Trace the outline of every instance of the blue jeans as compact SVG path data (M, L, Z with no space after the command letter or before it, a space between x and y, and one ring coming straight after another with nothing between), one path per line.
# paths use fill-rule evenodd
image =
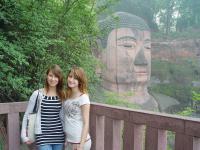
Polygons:
M48 144L44 145L40 145L38 146L38 150L63 150L63 144Z

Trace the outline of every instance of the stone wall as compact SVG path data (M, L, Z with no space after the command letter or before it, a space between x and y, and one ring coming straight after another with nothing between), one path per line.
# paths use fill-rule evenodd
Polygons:
M162 42L152 42L152 59L170 60L174 60L177 58L200 57L200 39L197 39L193 40L186 40L178 41L178 40Z

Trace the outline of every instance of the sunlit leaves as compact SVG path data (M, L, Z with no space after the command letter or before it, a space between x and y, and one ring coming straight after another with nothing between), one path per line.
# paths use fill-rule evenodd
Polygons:
M0 2L0 23L1 21L0 30L1 31L0 38L0 66L1 70L0 77L1 81L0 82L0 96L7 101L25 100L34 89L38 88L38 84L41 87L43 83L44 75L45 71L50 64L58 64L63 68L65 75L71 66L76 65L83 67L86 71L88 75L90 83L98 79L94 75L96 61L91 52L91 47L90 43L94 40L97 33L96 14L93 8L94 1L88 0L79 0L57 1L53 0L43 1L34 1L30 0L12 1L4 0Z

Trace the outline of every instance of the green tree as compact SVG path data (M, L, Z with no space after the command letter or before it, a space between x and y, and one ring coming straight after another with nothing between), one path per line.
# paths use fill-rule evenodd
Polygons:
M186 29L190 27L191 29L191 27L195 28L199 28L200 26L200 1L192 0L177 0L177 6L179 14L179 18L177 18L177 30L182 31L184 29Z
M45 1L35 0L37 1L27 0L18 1L12 0L2 0L0 3L1 12L0 13L0 59L0 66L1 70L0 77L1 102L12 101L18 101L25 100L30 93L40 85L43 83L44 72L49 65L57 63L63 68L65 75L71 66L76 65L83 67L88 75L91 90L98 80L95 74L95 67L97 63L96 59L92 56L91 47L94 45L98 30L96 23L96 11L93 6L96 1L92 0L77 0L57 1L51 0Z

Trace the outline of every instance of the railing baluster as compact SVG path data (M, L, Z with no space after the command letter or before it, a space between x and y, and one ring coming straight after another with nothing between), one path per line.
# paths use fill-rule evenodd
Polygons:
M122 131L122 121L120 120L113 120L113 150L121 150L122 146L122 133L121 135Z
M135 145L134 140L134 124L133 124L129 122L126 122L125 120L124 124L124 128L123 139L123 150L133 150L134 148L134 143Z
M7 122L7 126L8 142L8 149L11 150L20 150L20 135L19 131L20 133L19 122L19 113L9 113L8 116Z
M167 131L165 130L158 130L158 150L167 150Z
M147 125L146 130L145 145L145 150L158 150L158 129L149 127Z
M105 135L104 140L105 148L104 146L105 150L112 150L113 148L113 120L111 118L105 117L105 130L104 135Z
M145 150L167 150L167 131L165 130L161 130L149 127L147 127L146 130L146 135L145 146Z
M138 125L134 124L134 150L142 150L143 148L143 144L144 140L143 137L145 130L144 132L145 128L144 130L144 125Z
M176 133L175 138L175 150L193 150L193 137L192 136L188 136L180 133Z
M94 150L104 150L104 136L105 128L104 130L105 122L104 124L105 120L105 117L103 116L97 116L96 121L96 149Z
M198 138L194 137L193 140L193 150L199 150L200 148L200 138Z
M91 135L92 143L91 150L96 150L96 125L97 127L96 122L96 114L92 113L90 115L90 131L89 131Z

